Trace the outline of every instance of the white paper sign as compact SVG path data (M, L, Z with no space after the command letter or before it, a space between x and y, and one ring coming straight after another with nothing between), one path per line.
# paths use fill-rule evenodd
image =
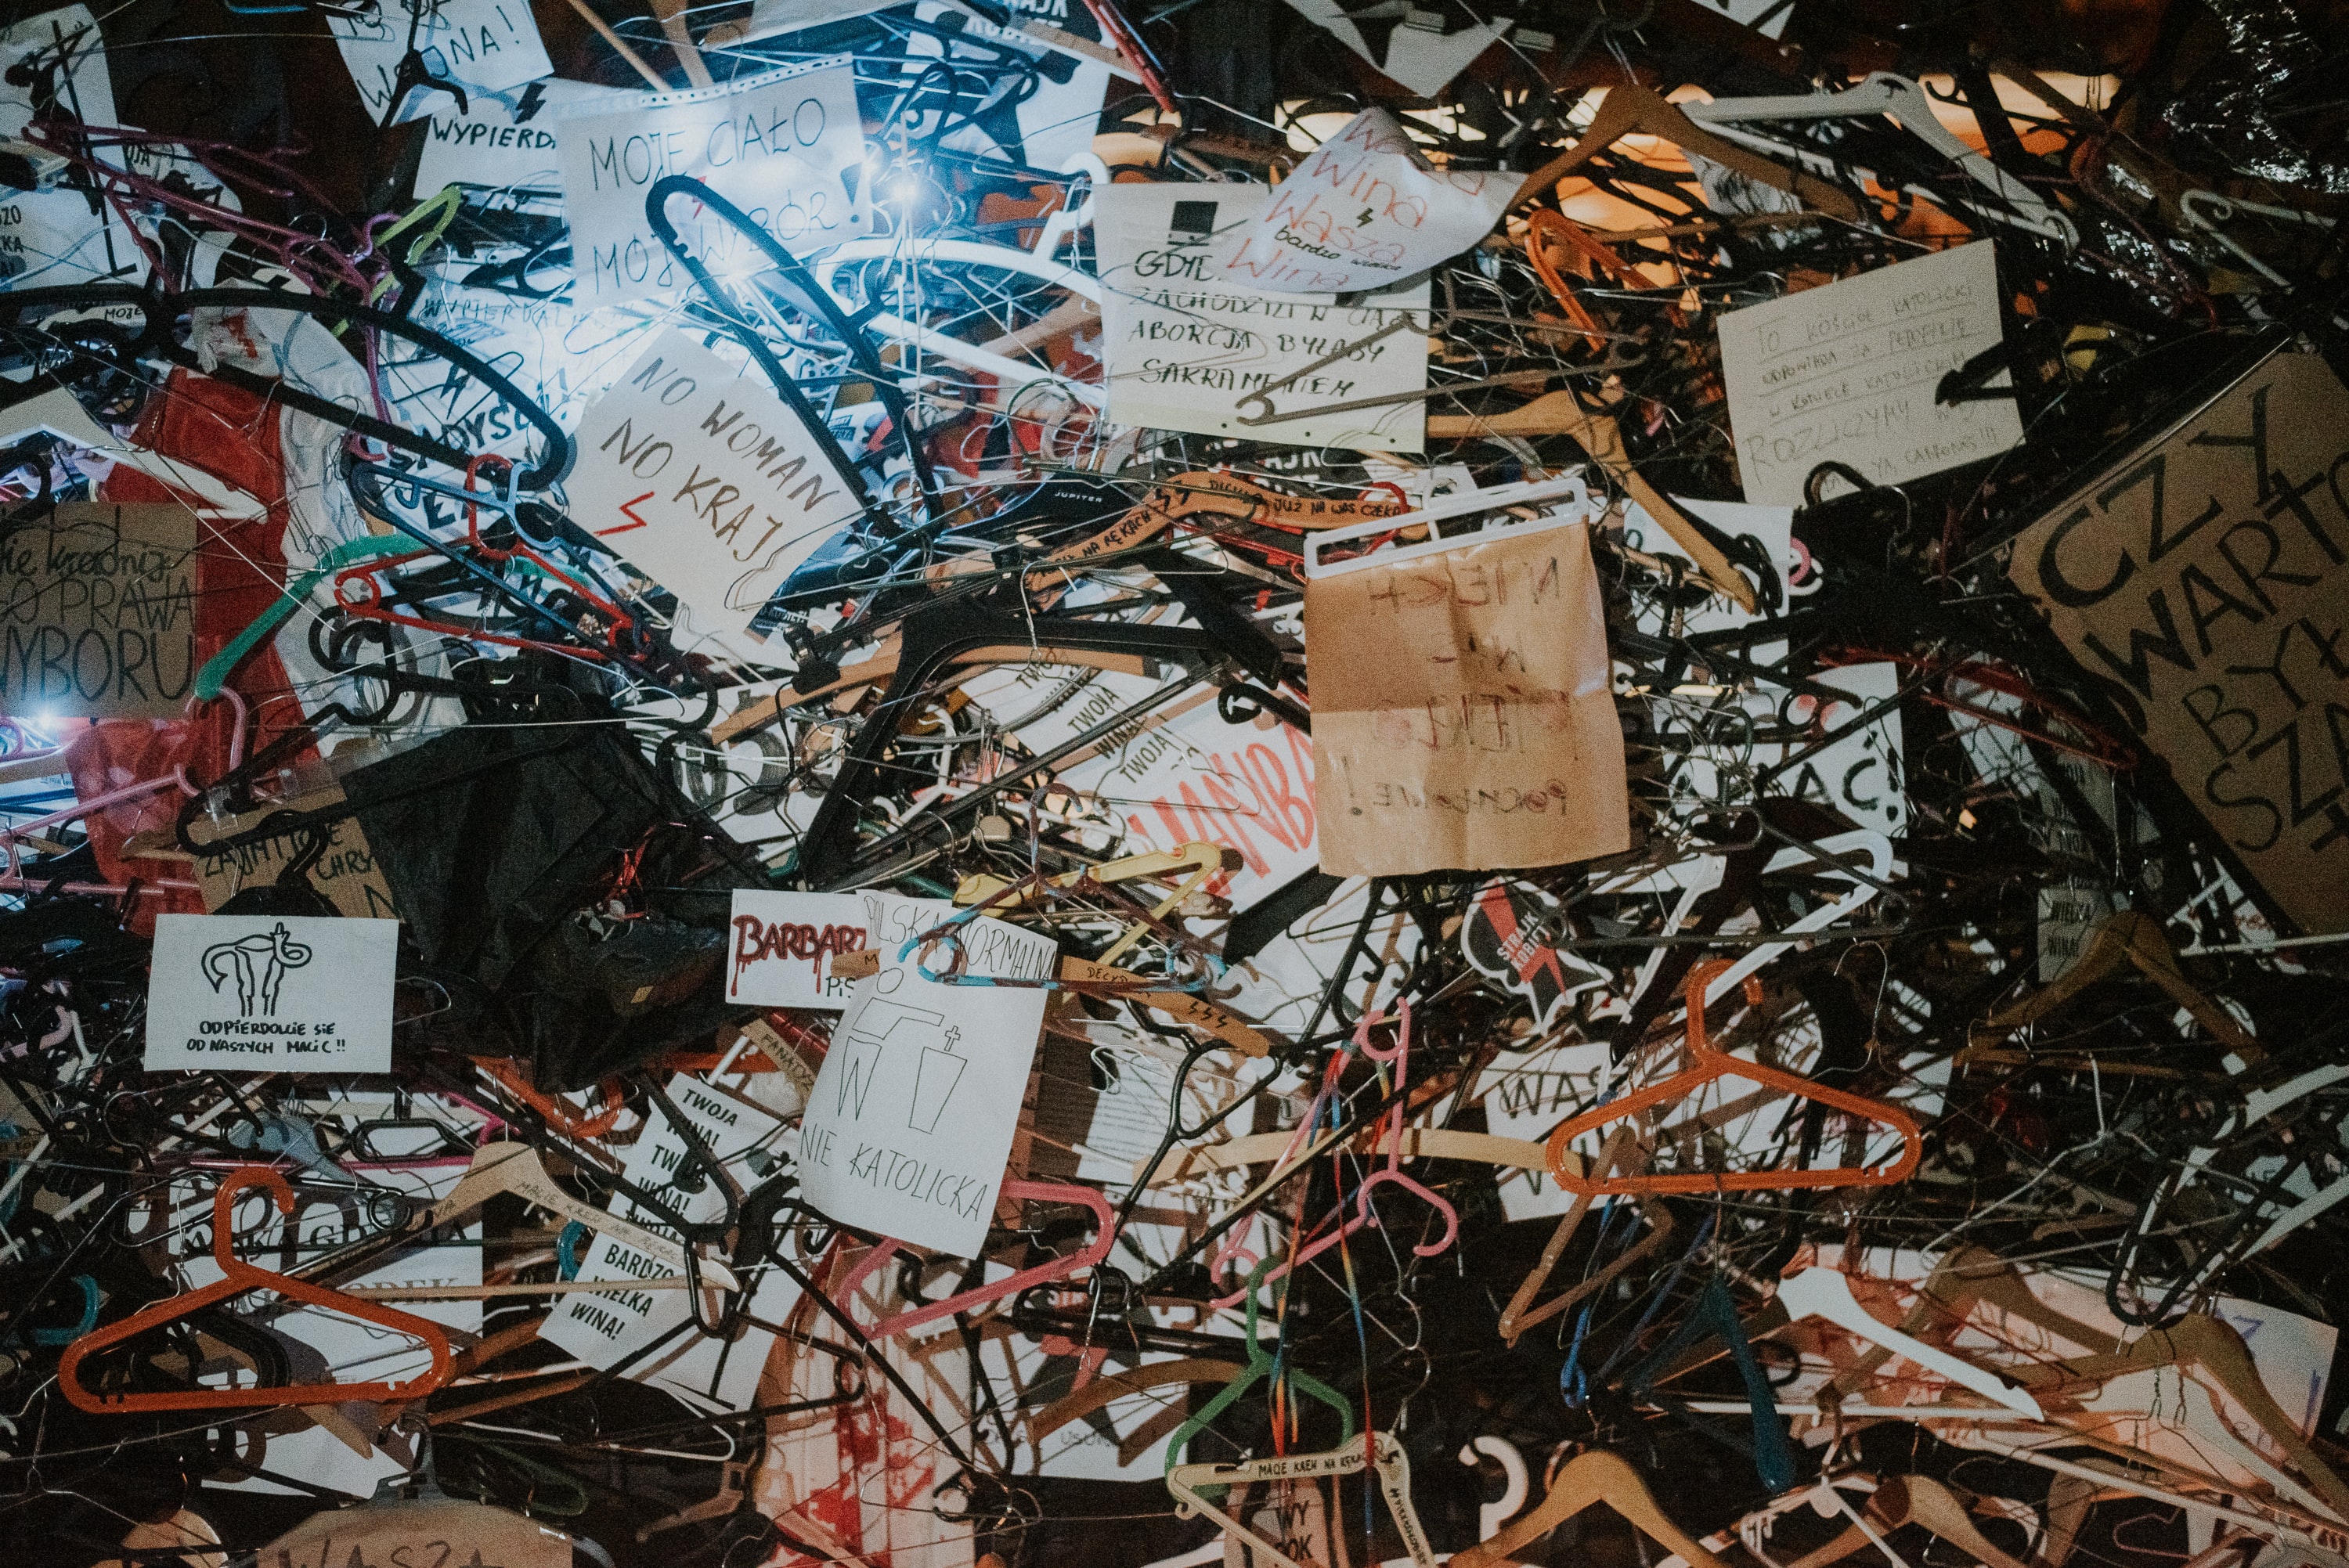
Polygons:
M167 914L158 917L152 954L144 1064L148 1069L388 1072L398 921L299 916Z
M962 1257L977 1256L986 1236L1010 1150L1050 992L1036 988L942 984L925 979L916 968L919 948L899 956L903 943L884 945L880 971L859 984L836 1029L804 1115L801 1150L802 1191L808 1202L838 1222ZM1054 969L1057 948L1051 939L979 916L957 926L971 976L1047 978ZM953 960L939 950L928 961L940 971Z
M1938 406L1934 393L1942 375L2000 342L2002 330L1993 245L1977 242L1722 315L1719 329L1733 425L1746 500L1799 507L1807 476L1821 461L1842 461L1876 484L1893 484L1996 455L2019 444L2022 434L2016 406L2008 398ZM2008 385L2003 372L1991 385Z
M664 332L584 415L577 438L578 461L566 487L573 519L679 598L700 632L742 632L792 570L863 509L828 431L810 428L763 381L754 366L730 365L681 331Z
M0 204L0 285L14 287L52 286L91 280L143 281L147 271L142 253L107 201L94 212L84 191L59 189L46 192L6 191ZM52 61L63 57L70 63L57 77L60 106L87 125L119 126L104 46L89 7L78 3L16 24L0 34L0 75L13 70L36 53ZM35 111L29 83L0 80L0 138L20 138ZM115 149L100 149L95 156L119 168L124 160Z
M540 1336L599 1368L613 1367L688 1321L691 1309L688 1293L680 1288L569 1293L542 1328ZM688 1331L630 1367L626 1375L725 1409L748 1407L772 1336L754 1327L731 1343ZM666 1093L706 1147L743 1187L756 1187L771 1171L783 1121L750 1101L684 1074L666 1085ZM687 1143L664 1109L656 1106L622 1170L626 1181L660 1193L687 1221L697 1223L723 1218L726 1196L714 1178L696 1167L698 1186L679 1185ZM576 1279L595 1283L674 1278L674 1269L623 1240L598 1234L587 1242ZM753 1287L752 1315L769 1323L781 1320L797 1296L796 1286L778 1269ZM614 1202L615 1214L665 1236L676 1234L656 1216L623 1196Z
M1220 272L1224 282L1283 293L1346 294L1388 288L1477 244L1500 219L1525 178L1514 173L1447 172L1430 166L1392 113L1375 108L1362 111L1306 160L1276 189L1262 213L1241 232L1239 243Z
M976 43L955 46L927 31L914 31L905 40L909 58L942 56L951 46L957 59L1000 59L1002 51L1015 51L1039 61L1034 91L1010 104L995 104L980 111L970 125L949 132L943 146L1001 156L1031 169L1056 170L1071 167L1070 160L1090 153L1111 72L1105 64L1057 52L1021 34L1008 33L957 6L926 1L915 13L919 24L959 32ZM1082 4L1068 0L1011 0L1009 9L1021 20L1034 20L1087 40L1099 42L1098 23Z
M560 178L555 131L559 120L609 100L631 96L589 84L550 78L510 94L471 96L466 111L458 110L453 100L438 94L413 189L419 198L431 196L450 183L504 190L557 191Z
M795 254L862 237L866 226L861 177L864 146L850 65L837 62L795 67L719 88L640 96L611 112L565 119L556 136L581 304L600 305L681 290L691 278L669 255L647 221L647 192L662 179L678 174L701 181ZM716 273L755 261L755 246L733 229L680 199L667 213L686 251Z
M1218 280L1245 232L1265 211L1272 192L1256 185L1112 184L1095 193L1095 237L1102 280L1109 418L1121 424L1287 444L1411 452L1423 449L1424 403L1413 401L1250 426L1239 421L1266 412L1258 404L1241 409L1240 399L1296 375L1297 381L1268 396L1277 415L1426 387L1427 336L1409 325L1372 342L1364 341L1428 303L1426 284L1380 297L1378 308L1319 304ZM1362 346L1310 375L1299 372L1351 344Z
M1510 30L1511 22L1478 22L1454 31L1445 30L1456 18L1444 11L1404 5L1399 17L1383 17L1384 41L1374 42L1338 0L1288 0L1293 10L1322 26L1392 80L1422 98L1435 96L1464 67Z
M527 0L388 0L362 15L327 12L327 24L371 118L383 123L396 91L401 98L391 123L404 123L425 114L454 109L456 100L444 90L398 88L398 67L412 45L421 54L428 75L458 85L469 97L493 94L552 74L553 68Z
M833 955L873 947L863 901L852 894L736 890L732 896L726 998L729 1004L841 1010L853 994L854 983L829 974Z

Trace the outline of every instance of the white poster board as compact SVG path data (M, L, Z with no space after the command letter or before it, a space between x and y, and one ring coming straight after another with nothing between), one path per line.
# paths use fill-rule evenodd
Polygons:
M398 87L398 67L412 45L420 54L429 75L463 88L469 102L552 74L553 68L527 0L390 0L362 15L326 12L326 23L371 118L382 124L400 96L389 123L404 123L425 115L455 108L456 99L445 90Z
M144 1066L150 1070L388 1072L399 922L315 916L165 914L158 917L150 975Z

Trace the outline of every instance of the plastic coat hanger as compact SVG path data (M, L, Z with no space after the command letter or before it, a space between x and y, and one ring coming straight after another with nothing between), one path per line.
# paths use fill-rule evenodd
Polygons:
M1260 1311L1258 1302L1259 1289L1271 1265L1266 1263L1257 1264L1245 1290L1245 1343L1248 1362L1244 1371L1173 1434L1167 1444L1167 1470L1170 1473L1181 1463L1189 1442L1256 1384L1273 1375L1277 1361L1257 1336ZM1293 1387L1337 1412L1341 1421L1341 1444L1350 1443L1356 1434L1352 1405L1319 1380L1299 1368L1288 1367L1283 1374Z
M2023 1563L1995 1546L1981 1534L1955 1493L1940 1481L1925 1476L1887 1477L1863 1508L1868 1519L1885 1535L1913 1522L1974 1557L1985 1568L2026 1568ZM1824 1568L1876 1543L1857 1523L1837 1539L1789 1563L1785 1568Z
M1688 1536L1661 1511L1638 1473L1626 1460L1609 1451L1593 1450L1577 1456L1560 1470L1542 1502L1506 1527L1499 1534L1452 1557L1449 1568L1498 1568L1518 1552L1594 1504L1603 1502L1654 1541L1677 1553L1690 1568L1728 1568L1722 1559Z
M433 1392L448 1379L451 1360L450 1340L442 1325L248 1264L234 1253L233 1215L236 1194L254 1187L267 1189L282 1213L291 1216L295 1203L291 1185L269 1167L245 1167L227 1175L213 1200L213 1254L224 1275L219 1282L160 1302L124 1320L84 1335L65 1349L57 1378L67 1398L79 1408L95 1414L413 1400ZM431 1354L428 1370L402 1382L337 1383L160 1392L93 1393L81 1384L79 1366L90 1354L258 1287L306 1305L326 1308L420 1339Z
M1550 1173L1564 1191L1595 1196L1625 1193L1680 1194L1833 1187L1877 1187L1905 1181L1921 1157L1920 1131L1913 1119L1899 1107L1826 1086L1794 1072L1713 1051L1707 1040L1703 1015L1708 983L1732 966L1722 960L1696 965L1686 984L1690 1068L1566 1120L1549 1137ZM1726 1077L1753 1082L1887 1125L1902 1134L1902 1155L1889 1165L1876 1167L1596 1176L1569 1171L1564 1159L1574 1139L1654 1106L1678 1103Z
M1975 1305L1987 1303L2012 1317L2026 1321L2099 1355L2119 1351L2119 1340L2059 1312L2036 1298L2025 1278L2013 1264L1983 1249L1962 1244L1943 1256L1919 1291L1919 1298L1899 1327L1912 1336L1925 1333L1939 1322L1954 1329L1964 1326ZM1857 1366L1833 1380L1838 1393L1848 1394L1895 1353L1880 1346L1863 1356ZM2017 1372L2018 1380L2029 1382L2029 1373Z
M2046 1418L2040 1406L2026 1389L2011 1387L1995 1374L1882 1323L1868 1312L1852 1294L1847 1277L1839 1270L1816 1264L1780 1284L1776 1300L1790 1322L1818 1316L1878 1346L1885 1347L1935 1374L2034 1420Z
M1745 139L1729 128L1741 122L1754 121L1888 117L2013 210L2013 213L1985 213L2016 228L2077 247L2077 231L2071 220L1939 122L1930 98L1916 80L1886 72L1877 72L1840 92L1721 99L1682 106L1690 120ZM1776 145L1765 138L1753 137L1749 143L1768 149Z
M1187 1519L1204 1513L1222 1525L1231 1537L1247 1543L1262 1560L1278 1563L1286 1568L1307 1568L1208 1501L1197 1489L1205 1484L1222 1488L1261 1481L1308 1480L1354 1474L1373 1463L1389 1511L1412 1562L1419 1568L1434 1568L1434 1558L1411 1500L1409 1465L1401 1444L1390 1431L1371 1433L1365 1444L1350 1442L1328 1452L1280 1456L1232 1464L1186 1464L1169 1470L1165 1482L1176 1500L1176 1516Z
M1775 1391L1752 1348L1746 1331L1717 1273L1706 1282L1692 1311L1667 1341L1632 1370L1624 1382L1630 1394L1651 1396L1660 1372L1688 1346L1708 1333L1726 1346L1744 1384L1754 1425L1753 1453L1757 1479L1774 1493L1783 1492L1795 1484L1795 1468L1784 1419L1777 1412ZM2021 1568L2016 1564L2000 1563L1992 1568Z
M1081 1250L886 1318L868 1332L877 1341L1039 1285L1056 1282L1101 1264L1113 1248L1117 1235L1114 1213L1106 1198L1097 1190L1082 1186L1008 1180L1001 1184L1001 1196L1019 1201L1081 1204L1092 1212L1096 1220L1095 1238ZM905 1250L903 1243L884 1236L860 1257L831 1292L838 1298L849 1295L892 1254Z

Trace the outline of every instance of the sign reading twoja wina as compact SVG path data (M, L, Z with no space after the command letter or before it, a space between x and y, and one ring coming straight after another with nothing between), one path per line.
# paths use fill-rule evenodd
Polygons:
M2307 933L2349 930L2349 392L2317 356L2280 353L2049 511L2014 541L2009 575L2045 612L2053 631L2130 714L2144 740L2273 903Z

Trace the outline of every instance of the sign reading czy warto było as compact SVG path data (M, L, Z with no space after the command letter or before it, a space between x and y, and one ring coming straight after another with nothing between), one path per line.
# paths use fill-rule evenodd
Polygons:
M2276 905L2310 934L2349 928L2349 388L2315 356L2279 353L2047 512L2016 539L2008 573L2046 613L2052 630L2091 674L2126 696L2143 738Z

